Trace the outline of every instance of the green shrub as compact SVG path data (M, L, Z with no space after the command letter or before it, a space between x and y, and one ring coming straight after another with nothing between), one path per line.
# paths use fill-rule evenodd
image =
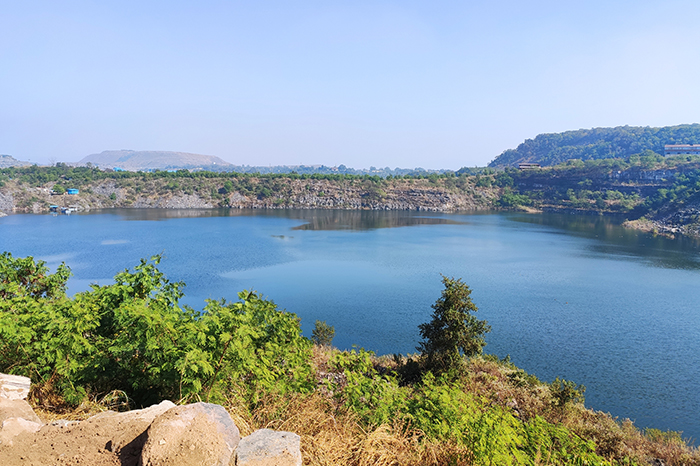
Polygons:
M71 299L65 295L65 283L71 272L62 264L55 274L49 274L43 262L35 263L32 258L16 259L6 252L0 260L0 371L31 376L35 382L50 384L70 403L79 403L89 392L104 393L117 389L123 390L138 404L146 404L167 398L176 400L203 399L222 400L235 393L254 403L261 392L309 391L313 388L312 370L310 365L311 343L301 336L299 321L295 315L277 310L276 305L253 292L240 292L238 302L208 301L203 313L179 305L184 283L170 281L157 268L160 257L144 260L132 271L126 270L116 275L114 284L104 286L92 285L92 289Z

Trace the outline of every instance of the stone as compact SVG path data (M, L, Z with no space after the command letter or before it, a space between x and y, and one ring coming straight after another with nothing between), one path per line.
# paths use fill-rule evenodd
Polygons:
M12 400L8 399L0 398L0 424L4 422L5 420L13 418L21 418L33 422L41 424L41 421L27 401L22 399L16 399Z
M12 400L19 399L26 399L30 389L31 382L29 377L4 374L0 374L0 398L4 398Z
M39 431L43 424L39 422L35 422L22 418L13 417L3 421L0 430L0 444L8 443L12 445L12 439L17 436L24 433L33 433Z
M179 466L228 466L233 452L240 440L239 430L225 409L218 405L200 402L189 405L174 407L155 419L148 429L146 442L141 452L141 465L146 466L161 466L177 464Z
M300 436L291 432L277 431L266 429L261 429L246 437L241 440L236 451L235 466L302 466L302 457L300 447Z

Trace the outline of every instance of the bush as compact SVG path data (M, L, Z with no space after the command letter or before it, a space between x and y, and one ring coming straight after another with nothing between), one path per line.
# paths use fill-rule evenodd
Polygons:
M89 393L104 393L117 389L124 390L139 406L168 398L176 400L203 399L217 401L236 393L254 404L262 391L284 393L291 391L307 391L313 388L310 360L311 343L301 336L299 321L295 315L277 310L276 305L253 292L240 292L238 302L208 301L203 313L179 305L184 283L170 282L157 268L160 257L144 260L132 271L126 270L115 277L115 284L103 286L93 285L91 291L80 293L72 300L65 295L65 283L71 271L63 264L55 274L49 274L44 263L31 258L15 259L6 252L0 260L0 371L30 376L41 385L51 385L68 403L77 404Z

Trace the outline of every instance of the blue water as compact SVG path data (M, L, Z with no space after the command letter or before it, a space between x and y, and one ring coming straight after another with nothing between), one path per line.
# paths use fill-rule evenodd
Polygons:
M65 261L74 272L68 288L71 293L87 289L90 283L108 284L116 273L137 264L140 258L164 253L161 269L173 280L187 283L185 303L201 310L206 298L236 299L236 292L253 288L301 317L303 331L309 337L316 319L325 320L336 328L335 346L343 349L357 345L381 353L414 352L419 339L417 325L428 320L441 289L441 274L462 278L473 290L472 297L479 309L477 317L488 320L492 328L485 351L503 357L510 354L513 363L547 381L559 376L586 385L586 406L634 420L638 426L683 431L684 438L700 438L700 307L698 303L700 279L700 244L690 240L670 240L622 229L612 221L596 217L513 214L423 215L399 212L114 210L108 212L69 216L15 215L0 219L0 249L45 260L52 268Z

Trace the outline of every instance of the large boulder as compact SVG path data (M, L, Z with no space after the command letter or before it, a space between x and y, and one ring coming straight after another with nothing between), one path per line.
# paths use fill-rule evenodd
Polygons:
M141 454L141 465L146 466L163 466L167 465L190 466L228 466L233 452L240 440L240 432L225 409L218 405L200 402L171 409L153 421L147 432L147 439Z
M277 431L266 429L261 429L246 437L241 440L236 451L236 455L235 466L302 466L302 457L300 449L300 436L291 432Z
M0 373L0 399L4 398L12 400L21 399L26 399L29 393L31 381L28 377L4 374Z

